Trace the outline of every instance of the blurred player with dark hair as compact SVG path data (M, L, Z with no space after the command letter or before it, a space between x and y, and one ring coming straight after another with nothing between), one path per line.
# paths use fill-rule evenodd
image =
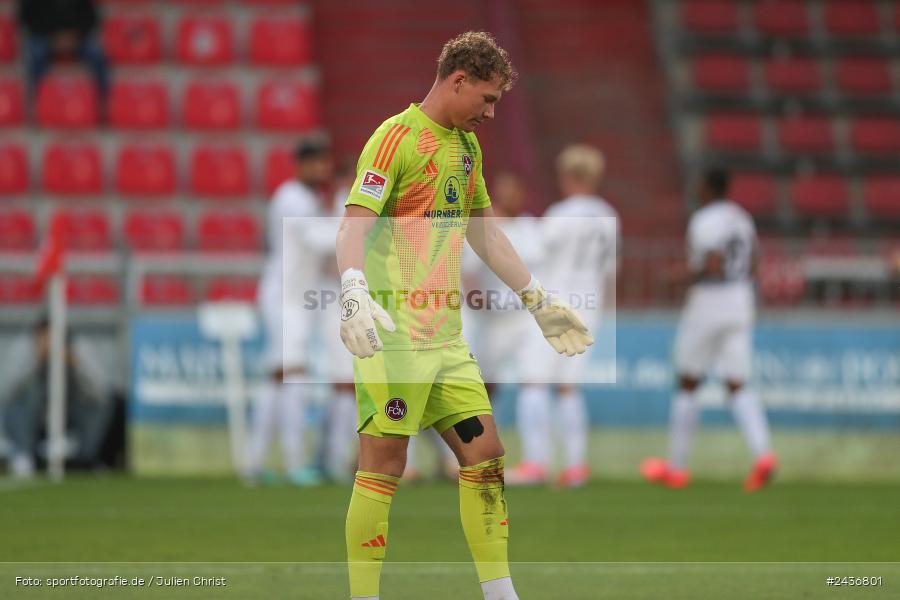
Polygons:
M309 140L300 144L295 151L296 177L285 182L276 189L269 207L268 222L269 253L258 289L258 303L266 330L266 360L267 379L254 405L244 476L248 482L275 478L263 469L275 426L280 427L285 469L290 482L299 485L313 485L319 483L319 474L305 464L302 435L304 424L306 386L297 382L307 375L308 366L307 345L315 323L311 323L312 313L303 308L303 293L316 285L324 258L333 252L333 235L323 235L320 222L301 218L326 216L330 214L330 198L323 198L320 188L330 180L333 168L329 145L317 140ZM305 256L306 260L292 260L290 264L298 266L286 280L283 273L286 253ZM293 383L283 383L287 376Z
M726 170L712 169L705 176L700 194L701 207L690 219L687 236L688 265L692 282L679 326L675 344L675 364L679 387L673 398L670 413L669 460L650 458L642 462L641 471L647 480L674 488L686 487L690 478L687 461L693 435L699 421L700 411L696 396L696 389L715 366L726 386L734 417L754 457L754 466L744 485L747 491L754 491L768 483L776 468L776 457L771 450L767 418L758 396L748 387L752 357L752 332L755 316L753 279L756 266L757 239L753 220L747 212L728 198L730 177Z
M571 294L572 302L579 301L588 327L592 329L598 325L609 279L616 276L619 227L617 212L597 193L605 172L605 159L600 151L590 145L578 144L565 148L557 158L556 171L563 199L551 205L543 216L540 229L545 257L538 270L549 289L561 293ZM563 487L579 487L587 482L589 471L586 458L589 417L584 397L579 385L588 358L586 354L564 361L547 352L540 340L531 335L523 354L523 385L518 397L517 423L523 448L523 461L511 471L507 480L510 485L538 484L547 481L555 437L562 449L563 467L556 483ZM552 385L557 385L558 392L554 402Z
M507 561L508 516L504 492L504 454L479 368L462 336L460 310L460 259L465 240L509 288L517 291L551 345L570 356L583 351L594 341L571 307L547 293L532 276L493 219L483 175L483 157L473 130L484 120L493 118L496 104L516 78L507 54L487 32L466 32L447 42L440 54L435 82L423 101L386 120L372 136L362 152L337 241L338 264L342 274L342 340L353 354L359 415L360 461L345 525L351 592L353 598L378 598L381 566L387 543L390 504L405 466L408 439L421 428L435 427L459 460L459 502L462 525L486 600L517 600Z
M332 199L333 205L327 221L321 222L322 234L328 237L328 255L324 260L320 290L333 295L334 302L323 302L320 313L315 317L320 323L319 332L324 343L327 359L327 375L332 387L325 408L325 423L320 437L319 452L321 468L332 482L348 483L353 480L357 460L356 405L354 390L352 357L348 355L339 337L334 333L340 329L340 312L335 310L334 304L340 296L340 277L334 252L334 242L340 217L344 211L344 205L356 176L354 161L342 160L335 168Z

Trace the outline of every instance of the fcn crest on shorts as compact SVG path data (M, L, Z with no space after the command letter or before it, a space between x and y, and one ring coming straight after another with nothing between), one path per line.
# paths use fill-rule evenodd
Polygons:
M388 401L385 407L385 413L388 418L394 421L399 421L405 417L407 410L407 406L405 402L402 398L396 397Z

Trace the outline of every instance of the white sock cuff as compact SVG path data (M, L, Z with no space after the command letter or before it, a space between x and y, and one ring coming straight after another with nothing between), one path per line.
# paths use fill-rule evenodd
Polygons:
M481 582L482 591L484 596L484 600L519 600L512 583L510 576L500 578Z

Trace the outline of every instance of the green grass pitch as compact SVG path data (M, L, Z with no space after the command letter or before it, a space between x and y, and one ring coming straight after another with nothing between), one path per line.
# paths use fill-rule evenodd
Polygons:
M900 484L815 484L784 482L753 496L742 492L738 482L698 482L685 490L671 491L627 481L600 480L579 491L509 488L512 572L522 599L785 599L900 598ZM0 598L266 598L339 599L348 597L344 558L343 525L349 489L333 485L309 490L284 487L247 488L227 479L70 479L61 484L41 483L19 487L4 482L0 493ZM459 524L456 487L448 484L402 485L392 506L389 547L382 580L382 599L480 599L480 591ZM143 577L150 587L48 587L47 577ZM226 587L159 587L156 577L225 577ZM883 577L878 587L826 586L828 577ZM16 585L16 577L40 577L43 586Z

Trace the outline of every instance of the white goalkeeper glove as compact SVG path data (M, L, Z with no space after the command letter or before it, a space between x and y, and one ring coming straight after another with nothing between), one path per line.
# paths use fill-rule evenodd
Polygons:
M583 321L569 304L547 293L538 281L533 276L527 287L516 292L523 303L536 320L544 336L555 350L570 357L585 352L588 346L594 344L594 339Z
M383 346L375 326L375 320L388 332L394 332L396 327L388 313L371 297L364 275L359 269L346 269L341 278L341 320L340 335L344 344L351 353L360 358L373 357L376 351L382 350Z

